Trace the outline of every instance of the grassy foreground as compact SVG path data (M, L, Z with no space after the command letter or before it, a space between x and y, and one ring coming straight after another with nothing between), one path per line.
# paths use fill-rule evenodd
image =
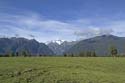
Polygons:
M18 58L14 57L16 58L0 58L0 83L125 83L125 58L121 58L103 57L87 58L73 57L45 57L37 58L33 57L29 58Z

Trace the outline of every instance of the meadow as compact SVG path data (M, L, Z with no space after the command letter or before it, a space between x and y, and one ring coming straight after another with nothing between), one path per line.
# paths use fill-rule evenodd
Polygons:
M125 83L125 58L121 57L0 57L0 83Z

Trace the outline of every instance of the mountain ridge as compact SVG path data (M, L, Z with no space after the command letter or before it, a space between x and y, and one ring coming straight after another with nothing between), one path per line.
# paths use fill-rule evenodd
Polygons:
M88 39L82 40L80 41L71 48L64 53L71 54L79 54L80 52L95 51L98 56L106 56L110 55L110 50L111 46L113 46L117 48L118 49L118 53L121 54L125 54L125 46L124 41L125 43L125 37L120 37L112 35L101 35L103 36L98 36Z
M67 41L62 42L61 44L59 44L55 42L51 42L47 44L50 49L57 55L63 55L65 52L67 50L72 47L72 46L76 44L77 41L73 41L69 42Z
M27 51L32 55L54 55L53 51L51 49L50 50L48 46L43 43L40 43L34 39L28 40L30 39L23 38L19 38L14 37L10 38L0 38L0 54L4 54L2 55L6 54L11 51L15 53L18 52L20 53L21 52L24 50Z

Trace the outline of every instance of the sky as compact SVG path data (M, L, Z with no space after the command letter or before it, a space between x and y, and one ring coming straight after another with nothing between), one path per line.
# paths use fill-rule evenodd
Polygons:
M125 37L125 0L0 0L0 37L15 37L13 36L20 37L24 37L30 39L34 38L35 39L41 42L45 42L53 40L62 40L71 41L89 38L102 35L108 35L110 34L122 37Z

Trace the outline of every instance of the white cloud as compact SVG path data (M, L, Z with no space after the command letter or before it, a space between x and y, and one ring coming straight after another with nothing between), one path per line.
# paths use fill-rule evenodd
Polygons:
M117 21L112 21L108 27L107 25L108 28L113 29L113 34L118 36L125 37L125 20L115 20Z
M80 19L72 21L64 22L50 19L46 19L42 16L36 13L32 13L32 15L30 11L30 13L18 14L7 14L1 13L0 16L0 35L3 35L11 37L16 35L14 34L17 34L22 37L31 38L32 38L31 35L32 35L39 41L44 42L54 40L60 40L58 39L67 40L73 40L81 38L88 38L93 37L98 35L109 34L113 34L121 36L125 36L125 21L113 21L108 20L108 21L104 23L108 25L103 26L103 25L96 26L92 24L92 20L84 19Z
M102 28L100 28L91 26L87 28L82 30L76 31L74 34L78 36L80 36L84 38L89 38L97 36L110 34L114 31L112 29Z
M125 20L109 20L109 19L103 23L105 24L103 25L99 25L97 26L91 25L91 22L90 25L86 26L86 28L75 32L75 35L81 37L83 39L84 38L88 38L102 35L111 34L122 37L125 37Z
M42 18L40 18L42 17L38 15L40 14L36 14L22 15L16 15L0 14L0 34L3 35L14 36L15 34L19 34L19 36L24 37L30 38L29 37L29 36L32 37L29 35L33 35L35 36L37 40L45 42L46 41L58 39L65 39L70 40L70 37L72 37L74 30L76 30L75 26L69 23L61 22L62 21L50 20L46 20ZM68 35L69 37L65 37Z

